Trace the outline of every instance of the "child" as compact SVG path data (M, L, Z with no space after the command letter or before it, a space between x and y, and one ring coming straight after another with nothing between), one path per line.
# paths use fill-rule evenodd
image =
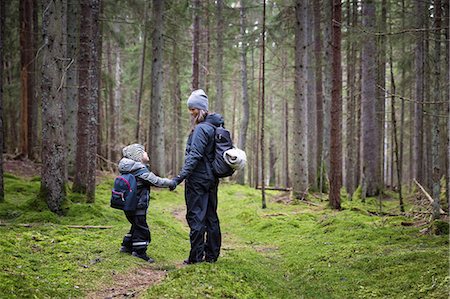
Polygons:
M150 186L153 185L159 187L167 187L174 191L176 184L173 180L159 177L149 170L145 163L149 163L149 157L143 146L139 144L132 144L127 146L123 150L123 157L120 161L118 167L120 173L136 173L137 189L137 207L135 211L125 211L126 218L131 224L131 228L128 234L126 234L123 240L120 252L129 253L150 263L154 263L154 259L148 257L146 253L147 247L151 240L150 231L146 219L147 210L149 205L150 191Z

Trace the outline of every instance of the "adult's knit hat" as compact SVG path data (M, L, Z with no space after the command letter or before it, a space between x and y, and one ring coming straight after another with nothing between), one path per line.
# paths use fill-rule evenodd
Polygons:
M199 89L192 92L187 101L188 108L191 109L198 109L208 111L208 98L204 91L201 89Z
M142 162L143 154L145 150L144 146L140 144L132 144L127 146L122 150L123 154L123 157L139 162Z

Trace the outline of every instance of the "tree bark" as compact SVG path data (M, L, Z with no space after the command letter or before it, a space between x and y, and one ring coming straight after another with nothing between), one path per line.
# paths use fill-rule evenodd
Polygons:
M64 74L66 66L64 32L61 28L66 28L65 19L67 1L44 0L42 3L43 12L42 27L43 41L44 39L42 74L42 139L42 172L40 192L42 198L46 201L49 208L52 212L59 214L63 214L62 205L66 197L66 181L65 177L66 161L66 157L64 131L64 120L65 116L64 105L65 97L63 85Z
M293 165L292 184L294 197L301 200L305 200L308 192L308 167L307 160L308 156L307 137L308 120L307 107L307 101L305 93L306 89L306 71L304 63L306 48L306 32L305 28L306 8L304 1L297 0L295 4L295 14L296 18L295 25L295 76L294 85L295 95L293 112L295 116L293 126L295 129L293 137L293 150L292 157Z
M238 146L241 149L245 151L246 149L247 138L247 134L249 122L250 113L249 108L248 89L247 78L247 43L245 36L246 25L246 21L245 0L241 0L240 15L240 36L242 45L241 46L241 67L242 89L242 110L243 114L241 119ZM237 176L237 183L243 185L245 182L245 171L240 171Z
M4 43L5 21L5 1L0 1L0 202L4 202L4 172L3 161L4 141L5 133L4 135L3 114L3 81L4 75L3 77L4 67L3 61L4 53Z
M152 33L152 45L153 49L152 70L151 74L152 78L151 103L151 128L150 159L153 172L158 175L164 175L166 170L165 160L165 145L164 122L164 114L162 94L163 90L163 36L164 22L163 18L164 10L164 2L161 0L153 1L153 13L154 29Z
M38 129L31 126L33 125L32 117L32 109L34 98L34 71L33 67L34 53L33 17L33 1L29 0L20 0L20 44L21 68L20 72L21 84L21 139L21 147L20 151L22 156L27 157L31 155L32 146L35 141L31 140L32 136L32 130Z
M447 193L447 202L449 207L450 205L450 84L448 84L447 89L448 87L447 118ZM447 44L446 42L447 48L447 57L450 57L450 46L449 31L450 29L447 29ZM447 0L447 17L449 17L450 19L450 6ZM449 60L447 60L448 66L448 76L450 76L450 64ZM446 24L449 25L450 21L449 19ZM449 82L448 77L447 78L447 82Z
M434 67L435 83L433 99L438 102L433 105L433 113L434 111L432 130L432 180L433 212L433 219L440 219L440 191L441 187L440 183L441 175L441 165L439 157L440 139L440 121L439 116L441 109L441 105L437 103L441 102L441 89L440 85L441 75L441 18L442 13L441 8L441 0L434 0L435 14L434 18L435 22L435 65Z
M320 168L321 179L320 188L325 192L325 184L329 174L330 164L330 155L329 151L330 147L330 120L332 77L332 70L331 63L325 63L323 70L323 135L322 156L322 160ZM323 41L324 45L324 61L331 61L332 51L331 31L332 23L331 25L332 15L331 17L332 9L332 1L329 0L324 2L323 10L325 15L324 17L325 23L323 31L324 37Z
M356 188L355 171L356 167L355 162L355 154L358 147L355 141L356 123L355 103L356 101L356 67L357 63L356 44L353 40L347 40L347 86L346 109L345 113L346 117L345 144L345 157L344 159L345 167L343 167L345 175L345 180L344 180L347 193L349 194L350 199ZM354 12L356 4L351 0L347 0L347 26L353 30L356 26L356 20Z
M375 4L373 0L365 0L362 2L363 26L369 33L365 38L362 49L362 97L361 110L362 154L362 179L363 191L365 196L374 196L378 194L380 188L378 179L379 167L379 153L377 141L379 140L378 135L378 130L376 110L376 56L375 37L373 33L375 30Z
M140 68L140 72L139 87L137 101L137 112L136 127L135 138L137 142L141 142L140 133L141 111L142 100L143 90L145 62L146 51L147 35L147 24L148 12L147 14L148 8L149 3L145 3L144 13L143 30L143 40L141 60Z
M313 12L314 20L313 18L314 26L314 48L315 82L315 89L316 111L317 114L316 119L316 124L317 136L316 138L317 146L316 164L319 168L319 181L321 181L321 175L323 160L323 131L324 133L323 124L323 107L323 103L322 60L322 43L321 26L320 1L312 1L313 5ZM322 187L318 181L318 187L320 192L322 191ZM314 175L317 177L317 171Z
M305 64L307 71L307 79L306 84L307 88L308 124L308 178L310 186L317 186L317 173L318 167L316 162L317 160L317 123L316 116L317 118L315 90L315 82L314 51L313 31L314 27L314 20L313 1L309 0L307 3L306 35L307 50L305 57Z
M67 155L67 173L70 177L74 175L75 167L75 156L77 144L76 138L77 126L78 96L78 71L79 39L79 13L80 5L79 1L68 1L67 28L67 57L70 59L67 71L66 84L66 89L67 99L65 103L66 119L64 128L65 128L66 147Z
M393 133L394 145L393 143L395 155L397 163L396 162L397 167L396 171L397 175L397 179L399 183L398 186L399 201L400 211L404 213L404 207L401 180L402 182L402 176L401 159L400 155L399 144L397 134L397 124L396 117L395 100L396 88L394 76L393 63L393 57L392 44L390 47L390 54L389 58L390 66L391 88L391 94L392 92L391 101L391 117Z
M82 0L80 13L83 21L80 24L80 43L79 88L77 143L75 173L73 188L73 192L85 193L87 198L87 202L95 202L95 196L96 167L98 123L99 67L98 63L99 47L99 20L100 0Z
M193 30L192 35L193 33L192 46L192 90L195 90L199 88L199 53L200 31L200 0L193 0L192 4L193 6Z
M214 108L216 113L224 113L223 104L223 79L222 75L223 71L223 33L224 29L223 8L224 5L223 0L217 0L216 3L217 25L217 39L216 41L217 45L216 68L216 83L215 81L216 89L216 93L215 106Z
M415 91L414 114L414 123L413 166L413 178L423 184L424 179L423 174L423 113L424 91L424 62L425 45L424 34L422 31L418 31L416 38L415 59ZM425 2L420 0L416 0L415 4L416 8L417 20L416 29L421 29L425 28Z
M267 206L266 202L265 183L265 122L265 51L266 23L266 0L263 0L262 33L261 40L262 38L261 45L261 90L261 134L260 138L261 156L261 176L262 182L261 186L262 196L262 209L265 209Z
M121 151L119 147L120 134L121 122L121 117L120 109L122 97L122 73L121 50L120 46L116 43L114 43L113 50L115 61L114 73L111 76L114 74L114 84L113 96L110 103L110 117L111 123L110 144L109 146L111 151L110 156L110 160L114 162L118 162L121 155Z
M376 105L376 111L378 131L377 142L379 152L377 164L378 166L377 179L380 183L380 189L387 181L387 177L389 176L389 172L385 168L385 158L388 154L385 150L389 134L385 125L386 113L385 95L386 83L386 38L384 34L377 36L377 44L376 48L377 58ZM378 32L384 33L387 32L387 13L386 0L381 0L381 12L378 26Z
M342 132L341 127L342 103L342 80L341 57L341 17L342 13L341 2L340 0L333 0L332 27L332 84L331 127L330 166L330 188L329 199L331 207L337 210L341 210L340 199L340 190L342 186L342 155L341 136Z

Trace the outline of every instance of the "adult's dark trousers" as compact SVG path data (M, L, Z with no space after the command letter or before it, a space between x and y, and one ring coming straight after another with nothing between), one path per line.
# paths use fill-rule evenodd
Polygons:
M194 263L201 262L204 257L206 261L213 262L219 257L221 244L221 234L219 221L217 213L218 198L217 197L218 179L206 179L199 177L193 175L186 180L185 195L187 210L186 218L190 229L190 240L191 248L189 258L189 262Z
M149 228L146 219L146 212L141 213L131 212L125 212L126 218L130 222L131 226L130 230L123 239L122 245L133 251L135 251L140 254L146 253L147 247L151 240L151 236Z

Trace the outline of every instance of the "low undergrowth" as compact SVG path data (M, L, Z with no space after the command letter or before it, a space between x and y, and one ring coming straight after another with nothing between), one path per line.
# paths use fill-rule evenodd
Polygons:
M160 283L149 287L142 297L147 298L448 298L449 290L448 255L448 235L422 235L418 226L401 226L402 222L411 220L400 216L375 216L367 211L395 211L397 201L369 199L362 203L356 199L342 202L343 210L339 212L328 209L326 203L313 198L314 204L274 202L281 195L271 191L267 209L261 209L260 192L244 186L222 184L219 193L219 213L223 237L221 258L214 264L205 263L183 267L178 266L189 252L188 230L183 222L173 216L184 207L183 191L152 190L151 206L148 217L153 239L147 253L158 261L152 267L159 270L167 270L167 277ZM39 191L38 178L28 180L6 175L6 202L0 204L1 237L0 242L0 294L6 298L80 298L111 283L113 277L144 265L142 261L118 252L122 236L127 232L128 224L120 211L109 208L108 204L111 179L106 179L98 186L95 204L83 204L83 198L69 193L67 216L57 216L47 211L34 209L33 202ZM111 226L107 229L75 229L70 225Z

